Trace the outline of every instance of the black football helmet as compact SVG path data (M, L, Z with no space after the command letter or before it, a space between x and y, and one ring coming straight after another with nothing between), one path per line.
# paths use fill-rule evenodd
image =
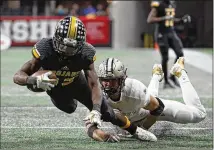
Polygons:
M81 51L82 48L85 43L86 39L86 30L84 25L81 20L76 17L72 16L67 16L59 21L56 26L53 38L53 43L55 51L57 51L60 55L65 57L72 56L76 54Z

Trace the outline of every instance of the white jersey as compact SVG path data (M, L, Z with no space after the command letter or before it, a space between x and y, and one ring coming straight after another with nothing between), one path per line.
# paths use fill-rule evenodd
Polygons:
M123 88L121 92L121 96L119 101L115 102L108 98L108 102L110 106L114 109L118 109L120 111L130 119L130 121L136 121L140 119L148 114L148 111L143 111L143 115L140 108L147 106L150 100L150 96L151 95L147 94L147 87L141 82L135 79L128 78L127 77L125 81L125 85Z

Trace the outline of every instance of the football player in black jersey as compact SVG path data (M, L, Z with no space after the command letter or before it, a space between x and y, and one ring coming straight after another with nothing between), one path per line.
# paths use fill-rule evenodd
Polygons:
M152 8L147 19L148 24L149 23L156 23L155 36L155 42L156 40L159 46L162 59L162 64L164 75L165 84L164 82L164 88L174 88L174 86L169 82L168 77L168 71L167 67L168 59L168 50L170 46L174 51L176 55L175 61L175 63L178 58L183 56L184 55L182 50L183 46L181 41L177 35L174 29L174 22L181 22L181 21L185 23L191 21L191 19L189 15L185 15L181 18L175 18L175 4L173 1L167 0L162 0L158 1L152 1L151 6ZM169 78L176 86L180 86L175 77L171 75Z
M95 49L92 45L86 42L86 32L84 24L78 18L71 16L67 16L59 21L56 26L53 38L43 38L34 45L32 52L33 57L22 66L14 76L14 82L19 85L26 86L32 91L37 92L42 90L46 91L54 105L59 109L67 113L73 113L76 109L78 101L87 107L91 111L86 118L85 117L88 134L92 138L99 141L108 141L115 142L119 141L118 137L112 134L106 133L97 127L101 125L101 119L123 128L139 139L143 139L144 130L131 124L127 117L117 114L109 107L105 101L100 88L98 78L94 66L94 61L96 60ZM31 75L38 71L39 69L46 70L50 70L50 71L36 77ZM53 80L48 77L53 71L58 78L54 84ZM102 131L103 138L97 136L97 132L101 133Z

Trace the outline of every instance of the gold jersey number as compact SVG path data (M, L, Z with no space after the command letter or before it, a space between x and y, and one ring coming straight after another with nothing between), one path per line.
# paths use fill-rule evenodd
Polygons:
M174 18L175 14L175 9L173 8L166 8L165 11L166 12L166 16L173 16ZM170 27L174 26L174 20L173 19L171 20L167 20L165 21L165 25L166 27Z

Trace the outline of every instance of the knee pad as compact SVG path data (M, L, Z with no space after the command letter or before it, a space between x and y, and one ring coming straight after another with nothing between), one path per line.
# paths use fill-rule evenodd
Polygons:
M158 98L156 96L157 101L158 99L159 105L155 110L151 111L150 112L151 115L156 116L160 116L161 115L163 111L165 106L162 101Z

